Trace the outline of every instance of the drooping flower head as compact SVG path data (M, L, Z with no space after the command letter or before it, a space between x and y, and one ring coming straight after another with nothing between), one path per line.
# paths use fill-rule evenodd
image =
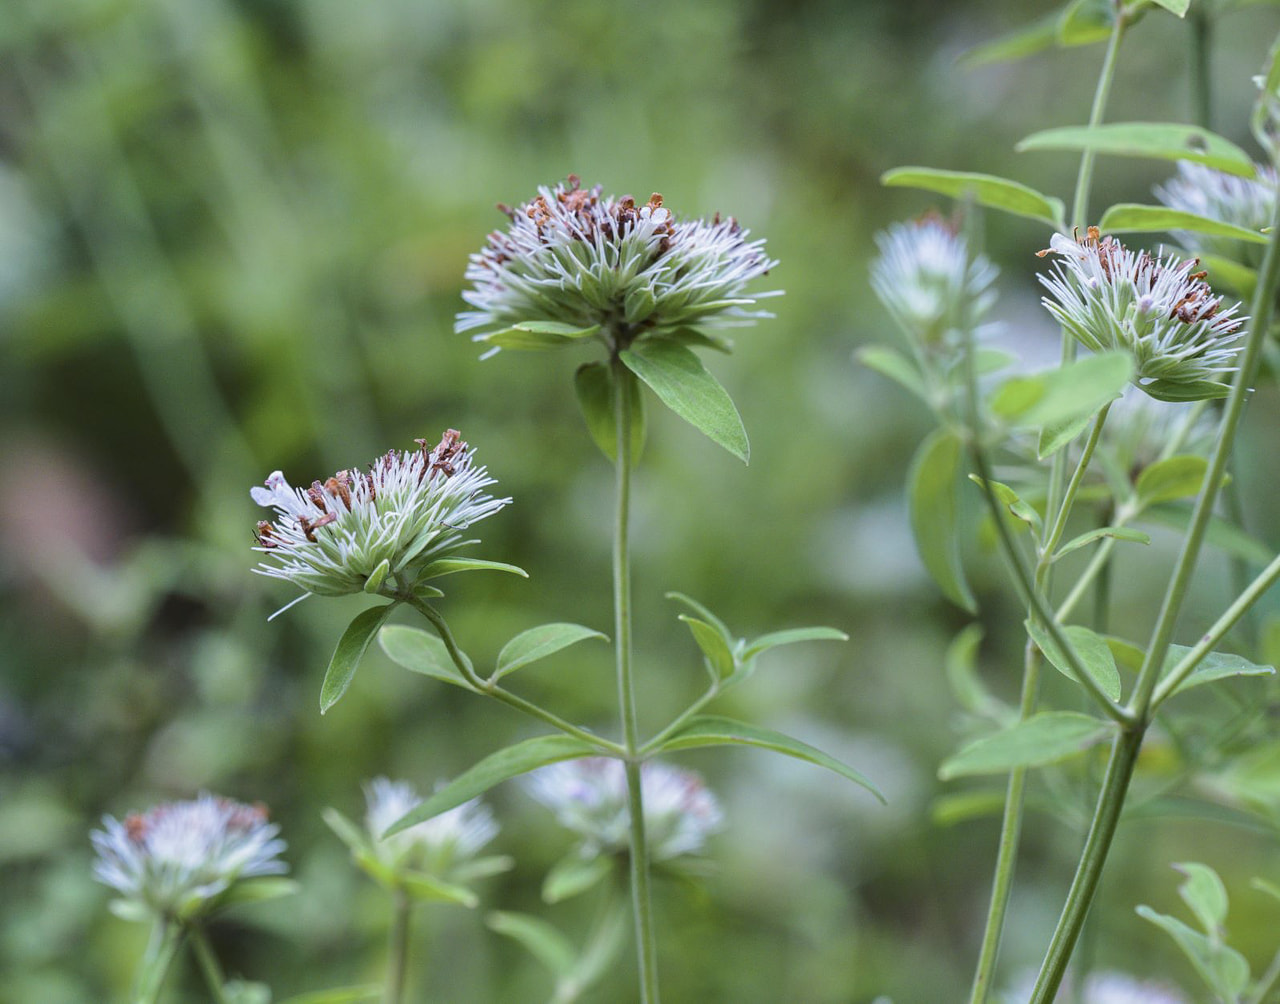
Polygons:
M1199 260L1131 251L1111 236L1102 237L1097 227L1090 227L1084 240L1054 234L1050 248L1039 255L1057 254L1051 274L1038 276L1050 295L1041 302L1081 344L1093 351L1127 349L1136 358L1136 385L1156 398L1180 400L1224 396L1223 375L1234 371L1243 319L1236 314L1240 304L1225 308L1197 269Z
M511 219L508 229L491 233L486 246L471 258L464 277L472 285L462 296L473 309L459 313L456 330L488 329L475 337L477 341L520 323L550 322L594 334L595 326L611 348L623 347L645 334L749 323L768 314L745 309L765 294L746 294L745 287L776 264L763 251L763 240L748 241L748 232L733 219L679 220L665 207L659 193L640 206L630 197L602 196L602 187L583 188L578 177L573 175L553 188L541 187L534 199L515 208L498 206Z
M435 875L445 875L449 869L471 859L497 835L499 828L490 809L477 798L388 837L382 837L386 830L423 801L409 783L380 777L365 785L366 811L365 823L374 850L381 861L394 871L406 866L424 870Z
M255 571L292 582L308 594L341 595L377 587L389 576L413 577L431 562L473 541L464 540L460 532L511 502L485 494L483 489L495 483L484 468L473 465L473 453L456 430L448 430L435 448L420 440L418 450L386 453L366 470L344 470L305 489L291 487L279 470L266 479L266 487L250 490L254 501L277 512L274 520L257 523L257 549L268 557Z
M94 866L95 878L119 891L125 899L161 915L186 919L216 905L217 898L239 881L257 876L283 874L288 868L278 857L286 845L276 837L279 827L268 822L266 808L203 793L195 800L160 804L143 813L129 814L122 822L105 815L102 829L90 834L98 856Z
M1176 175L1153 190L1161 203L1173 209L1195 214L1258 232L1269 226L1274 216L1278 182L1276 171L1272 167L1257 165L1255 178L1244 178L1191 162L1179 161ZM1265 245L1221 236L1189 231L1175 231L1174 235L1182 246L1199 253L1220 256L1254 269L1261 266Z
M613 758L595 757L549 765L532 772L524 782L529 793L553 811L561 825L583 837L583 856L617 853L628 848L629 821L627 783L623 763ZM650 854L654 860L665 860L700 851L709 835L721 828L723 816L718 802L696 773L650 760L641 767L641 785Z
M875 237L881 254L872 265L871 280L874 291L906 335L919 347L936 348L953 341L956 334L973 329L995 301L997 295L992 285L999 270L983 255L970 256L966 240L946 220L933 213L907 223L895 223Z

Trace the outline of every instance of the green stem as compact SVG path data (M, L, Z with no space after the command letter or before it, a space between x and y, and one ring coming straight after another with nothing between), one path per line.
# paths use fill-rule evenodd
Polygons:
M398 888L393 891L393 905L388 944L387 974L383 998L384 1004L401 1004L405 987L408 959L411 901L405 890Z
M1091 129L1100 124L1107 104L1112 83L1114 79L1120 42L1127 24L1121 2L1115 0L1115 19L1095 92L1088 125ZM1072 222L1075 227L1085 227L1087 222L1088 199L1097 152L1087 148L1082 154L1073 201Z
M613 590L615 610L615 645L618 696L624 747L630 824L630 878L639 972L640 997L643 1004L655 1004L659 1001L657 959L650 887L650 870L641 781L641 762L636 758L640 747L632 665L632 636L630 582L629 530L632 407L630 387L631 374L616 356L612 359L616 436L616 515L613 552Z
M1260 979L1255 991L1244 999L1243 1004L1263 1004L1268 994L1280 979L1280 952L1277 952L1265 973Z
M1074 501L1098 442L1111 406L1109 402L1098 412L1076 468L1063 496L1051 529L1042 544L1040 560L1037 569L1037 584L1043 589L1043 579L1054 559L1054 555L1064 533Z
M718 683L713 685L676 717L664 728L645 743L638 751L641 757L647 756L661 747L664 741L722 692Z
M176 924L166 918L158 918L154 926L137 976L133 998L135 1004L156 1004L165 978L181 944L182 932Z
M215 1004L230 1004L225 992L225 977L201 925L193 922L187 925L190 940L200 969L208 986Z
M1206 129L1211 128L1212 112L1210 65L1210 17L1203 4L1194 4L1187 13L1190 24L1190 47L1189 74L1194 120L1200 126Z
M495 683L481 679L459 647L445 619L434 607L410 593L403 593L400 598L420 612L432 624L444 643L453 663L466 680L477 692L494 698L571 736L593 745L603 753L620 758L628 754L623 746L574 725L536 704L510 692Z

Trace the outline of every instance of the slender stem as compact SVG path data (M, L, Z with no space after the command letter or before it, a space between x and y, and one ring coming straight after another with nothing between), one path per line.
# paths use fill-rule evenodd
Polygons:
M146 951L138 972L133 998L136 1004L156 1004L165 978L181 944L182 933L178 925L166 918L157 918L150 937Z
M1260 979L1254 992L1244 999L1244 1004L1263 1004L1268 994L1280 978L1280 952L1277 952L1268 968Z
M1111 405L1108 403L1098 412L1078 463L1061 501L1051 529L1042 544L1040 562L1037 572L1038 581L1043 589L1043 578L1053 560L1056 549L1064 533L1074 501L1098 442Z
M667 738L722 692L719 684L714 684L677 716L664 728L641 746L638 752L642 757L658 749Z
M573 737L591 744L604 753L617 757L624 757L627 753L623 746L574 725L536 704L506 690L495 683L483 680L475 672L470 662L461 651L446 621L434 607L410 593L400 597L425 616L434 627L444 643L453 663L469 684L478 692L492 697Z
M398 888L393 891L393 903L391 924L389 929L387 974L383 997L384 1004L401 1004L403 997L407 971L410 928L411 901L405 890Z
M1120 0L1114 0L1115 19L1094 96L1088 126L1095 127L1101 123L1116 69L1119 47L1127 22ZM1073 201L1072 222L1075 227L1084 227L1087 222L1088 200L1096 154L1093 149L1086 149L1082 154Z
M204 976L215 1004L230 1004L225 991L225 977L202 927L194 922L187 925L190 940L199 966Z
M1212 99L1210 65L1210 44L1211 24L1210 17L1203 4L1196 4L1187 12L1190 25L1190 46L1189 75L1194 121L1201 127L1208 129L1212 126Z
M618 696L624 747L630 826L630 878L640 982L640 997L643 1004L657 1004L659 999L656 948L650 888L650 871L641 782L641 762L636 758L640 748L632 666L629 530L632 408L629 372L616 356L612 359L616 436L616 514L613 554L613 588L615 611L615 646Z

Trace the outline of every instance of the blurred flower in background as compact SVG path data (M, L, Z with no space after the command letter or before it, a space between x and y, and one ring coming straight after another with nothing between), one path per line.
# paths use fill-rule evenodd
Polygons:
M1270 225L1274 215L1278 181L1275 168L1257 164L1255 178L1245 178L1191 162L1179 161L1175 176L1153 190L1157 199L1170 208L1238 226L1258 233ZM1172 231L1182 246L1195 253L1222 257L1254 269L1261 266L1265 245L1222 236L1190 231Z
M1058 1001L1074 1001L1080 1004L1189 1004L1187 997L1165 983L1139 979L1126 973L1109 970L1103 970L1088 974L1079 992L1073 991L1069 977L1058 995ZM1030 999L1035 983L1035 973L1027 972L1004 998L1005 1004L1024 1004Z

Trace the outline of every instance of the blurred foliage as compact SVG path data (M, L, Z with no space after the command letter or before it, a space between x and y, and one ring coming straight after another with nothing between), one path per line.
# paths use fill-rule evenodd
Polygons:
M146 933L111 917L91 873L87 833L100 816L207 789L271 805L304 892L224 919L211 933L231 975L271 982L278 995L379 979L386 917L319 816L327 805L358 815L361 780L388 773L427 788L530 729L527 722L371 656L344 702L320 718L319 679L341 626L361 601L308 601L269 625L264 617L292 597L252 574L250 487L279 466L297 483L458 427L517 503L485 527L485 554L529 568L531 581L476 575L452 588L444 609L464 647L489 660L512 634L546 620L609 628L610 471L581 427L565 357L504 354L486 363L452 327L466 257L502 219L492 208L573 172L612 191L662 192L676 214L734 213L779 258L777 319L741 333L734 357L711 362L740 405L754 448L746 470L669 415L655 414L634 503L640 705L652 729L701 686L699 659L664 589L698 597L745 634L821 622L847 630L851 643L784 649L723 710L792 731L863 769L890 797L889 808L811 768L743 750L688 757L726 801L730 828L711 848L721 870L698 889L658 889L664 990L670 1001L950 1001L967 982L985 904L996 822L935 820L936 768L967 728L942 674L943 651L964 620L928 584L912 547L901 495L906 460L928 425L903 393L850 358L887 327L865 281L873 230L929 205L916 194L877 186L884 169L910 163L1004 174L1065 195L1075 171L1070 156L1011 153L1021 135L1085 119L1100 50L1091 46L963 70L956 57L1028 20L1017 2L558 0L9 0L0 18L0 684L0 1001L60 1004L122 999ZM1259 968L1273 950L1274 904L1246 889L1250 876L1277 877L1276 800L1241 811L1237 772L1190 783L1209 798L1174 816L1135 812L1118 845L1092 938L1098 964L1181 973L1174 949L1131 913L1136 902L1170 906L1166 862L1191 857L1218 867L1231 891L1234 942ZM418 1000L542 1000L551 985L518 946L485 930L481 913L442 905L421 916ZM1009 977L1038 960L1071 867L1096 763L1044 781L1028 834L1004 964ZM542 914L581 942L591 904L540 905L537 888L568 839L510 785L492 797L516 871L488 882L484 907ZM1110 118L1188 119L1184 25L1150 14L1127 42ZM1005 315L1025 357L1054 352L1032 279L1045 233L1029 221L989 219L988 250L1004 267ZM1224 18L1214 41L1216 124L1243 144L1251 74L1277 28L1273 8L1259 4ZM607 656L584 646L520 681L573 720L611 728L614 690ZM1252 531L1280 540L1272 441L1277 398L1266 389L1254 401L1239 478ZM1021 617L996 582L990 555L970 555L988 634L980 667L995 692L1015 686ZM1169 552L1160 540L1144 564L1120 565L1116 623L1149 617ZM1193 717L1150 749L1150 791L1194 760L1204 736ZM1113 201L1142 200L1160 173L1143 162L1102 163L1098 185ZM1246 680L1186 706L1274 701L1276 685ZM1197 625L1215 613L1225 570L1207 563ZM177 974L172 999L201 1000L193 973ZM1265 718L1239 738L1244 749L1267 731Z

